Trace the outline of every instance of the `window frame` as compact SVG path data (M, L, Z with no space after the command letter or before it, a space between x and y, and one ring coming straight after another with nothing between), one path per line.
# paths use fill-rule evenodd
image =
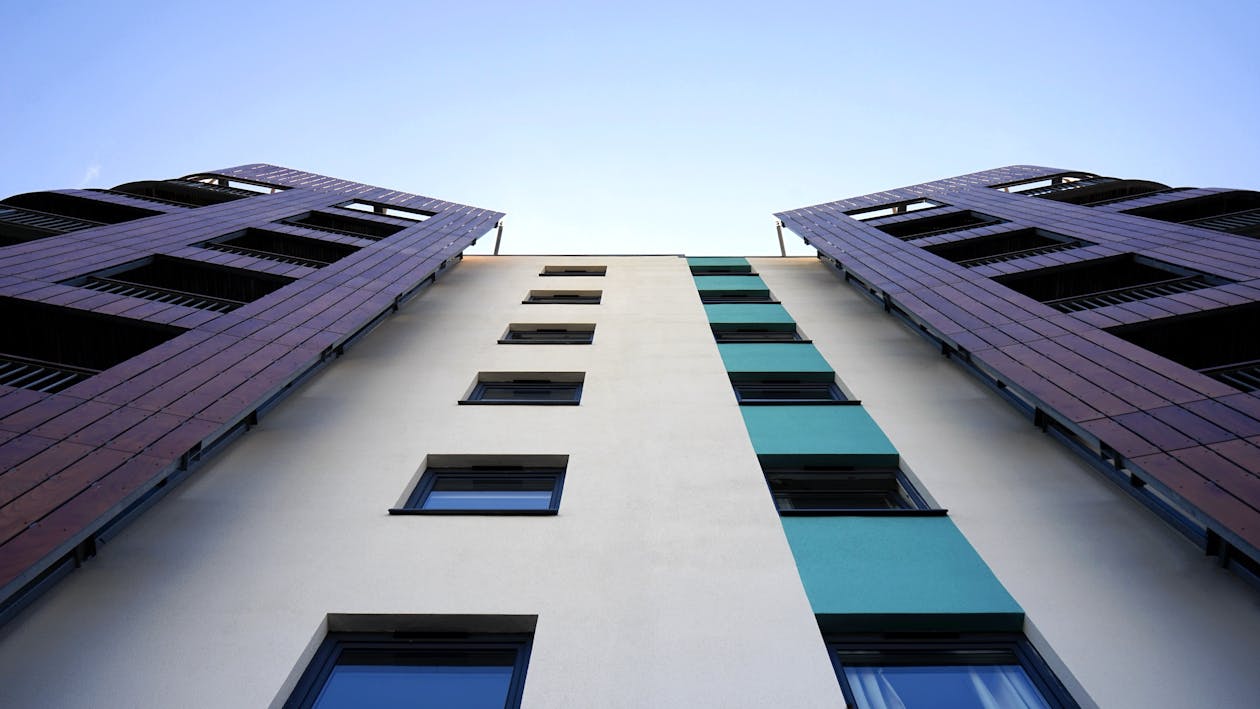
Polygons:
M844 215L858 221L864 221L914 213L951 205L932 199L925 197L844 211Z
M584 305L582 304L600 304L602 300L602 290L530 290L521 304Z
M818 380L803 379L763 378L731 375L732 388L738 403L742 406L773 405L861 405L860 400L847 398L834 379ZM810 398L746 398L741 391L741 386L751 388L761 388L772 391L777 389L787 391L793 389L799 390L814 389L827 395Z
M938 656L948 661L919 663L915 666L965 666L969 663L948 660L968 659L960 655L967 652L986 652L1006 655L1010 662L973 662L969 664L1018 665L1051 709L1079 709L1079 705L1042 657L1023 635L1015 633L925 633L913 635L899 634L849 634L824 636L827 649L848 709L860 709L845 673L843 654L870 653L860 664L849 666L898 666L895 660L900 659L904 667L907 659ZM871 662L885 657L895 662ZM949 658L950 653L961 654L956 658Z
M736 325L732 326L715 324L711 324L711 329L716 343L757 343L761 342L795 344L811 344L812 340L804 336L796 326L788 328L751 325ZM771 333L784 333L784 336L765 336Z
M587 265L577 264L575 265L545 265L542 270L538 275L541 277L605 277L607 272L607 265Z
M465 397L457 401L461 405L517 405L540 406L576 406L580 404L584 383L585 372L481 372ZM521 390L556 391L567 390L572 392L572 399L536 398L506 399L500 398L485 399L487 390L496 386L511 386Z
M566 466L483 465L467 466L429 466L425 468L418 481L401 506L389 509L389 515L427 515L530 516L557 516L562 495ZM551 481L551 495L546 508L493 509L489 508L439 509L425 509L423 505L442 480L453 478L485 479L504 478L517 478L546 479Z
M702 304L750 303L755 304L778 304L782 301L777 300L770 292L704 291L700 291L700 299Z
M498 340L498 344L521 345L545 345L549 344L566 345L589 345L594 343L595 323L510 323L506 331ZM542 335L533 338L513 337L522 333L548 333L552 336Z
M773 503L779 516L944 516L949 511L938 506L918 489L902 467L823 465L763 465L763 475ZM896 486L895 494L902 505L894 507L837 507L783 508L779 500L791 493L775 487L773 478L791 477L824 480L830 476L855 476L859 475L887 475ZM821 495L822 491L798 490L796 496L810 496L811 492Z
M284 704L282 709L310 709L314 707L340 659L347 652L379 652L385 655L404 649L419 650L443 650L454 653L515 651L515 656L504 709L519 709L521 703L532 643L532 634L516 633L505 634L370 632L330 632L316 651Z

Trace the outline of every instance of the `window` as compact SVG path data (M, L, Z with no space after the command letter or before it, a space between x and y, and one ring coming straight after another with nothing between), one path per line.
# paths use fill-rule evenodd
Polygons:
M720 343L727 342L790 342L809 343L794 326L788 324L784 327L776 327L769 325L752 325L746 326L713 324L712 329L716 341Z
M859 209L845 212L846 215L854 219L862 221L884 217L909 213L942 206L947 206L942 203L926 199L920 199L889 205Z
M991 188L1010 193L1023 193L1051 188L1069 184L1098 176L1087 173L1063 173L1046 177L1035 178L999 184L990 186Z
M1243 391L1260 391L1260 338L1255 336L1260 329L1260 302L1232 307L1214 309L1181 316L1161 318L1107 329L1109 333L1179 364L1204 374Z
M489 635L463 633L331 633L315 655L286 704L284 709L335 709L369 707L381 709L424 706L499 709L519 707L530 650L529 634Z
M595 290L580 290L564 291L542 290L531 290L522 302L526 304L600 304L603 291Z
M238 200L252 195L252 193L228 189L213 188L206 183L183 180L165 180L161 181L143 181L127 183L115 187L108 192L125 194L142 199L194 207L208 206Z
M1170 202L1128 210L1121 213L1232 233L1253 238L1260 238L1260 192L1248 191L1226 191L1195 198Z
M571 266L545 266L539 276L605 276L607 271L607 266L603 265L573 265Z
M296 279L242 269L220 266L199 261L160 256L155 256L67 281L66 284L123 296L133 297L219 312L227 312L272 293Z
M990 215L970 211L959 211L950 213L923 217L873 226L878 229L900 240L909 240L1003 223L1006 221Z
M256 194L271 194L289 189L289 187L264 183L229 178L216 175L193 175L181 179L191 182L203 184L240 192Z
M579 405L585 373L578 372L555 372L515 373L483 372L465 399L461 400L459 404L476 404Z
M1037 269L993 278L996 282L1062 312L1075 312L1196 290L1226 283L1226 279L1132 254L1117 256Z
M202 248L248 256L278 262L320 268L337 261L359 250L359 247L318 239L259 229L250 227L201 244Z
M160 212L107 202L75 195L50 192L34 192L11 197L0 202L0 246L13 245L56 235L144 218L161 214Z
M904 472L897 468L838 466L815 466L803 465L791 467L772 467L764 469L766 480L777 509L781 515L830 515L835 514L924 512L937 515L946 513L927 502L910 483Z
M534 467L506 465L485 465L459 468L427 468L413 491L401 508L390 510L394 514L557 514L565 470L561 467Z
M281 223L372 240L384 239L407 228L394 224L323 212L312 211L280 220Z
M336 206L340 208L384 216L415 221L424 221L437 214L435 212L394 206L360 200L354 200Z
M43 304L14 298L0 297L0 320L6 324L0 332L0 385L23 388L46 393L58 392L159 345L183 333L182 329L70 308Z
M1072 249L1093 244L1089 242L1038 228L1028 228L1005 233L925 246L924 250L968 268Z
M1072 709L1078 706L1024 637L1008 635L936 635L919 639L882 636L841 636L832 638L828 645L848 707L863 709L898 707L909 709L952 707L967 708L1000 707L1004 709Z
M502 344L592 344L595 328L595 324L529 324L513 323L508 326L508 330L498 342Z
M712 291L701 291L700 296L702 304L741 303L778 303L768 291L762 292Z
M743 405L754 404L799 404L822 403L828 404L843 403L857 404L857 401L848 401L833 381L816 381L796 379L760 379L732 376L732 384L738 402Z

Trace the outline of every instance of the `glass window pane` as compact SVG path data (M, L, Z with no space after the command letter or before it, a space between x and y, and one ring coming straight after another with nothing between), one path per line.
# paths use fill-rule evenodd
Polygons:
M422 505L422 509L433 510L449 509L454 510L543 510L548 509L552 495L551 489L543 491L509 490L487 491L434 491L429 494Z
M844 667L845 676L858 707L873 709L900 707L910 709L1050 709L1048 704L1019 665L949 665L942 666Z
M334 669L314 705L316 709L391 709L395 707L445 709L501 709L505 704L513 672L513 665L489 666L339 664Z

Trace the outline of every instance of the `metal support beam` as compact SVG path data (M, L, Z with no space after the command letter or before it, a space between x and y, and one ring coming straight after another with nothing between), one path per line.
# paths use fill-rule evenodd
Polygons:
M499 255L501 241L503 233L503 221L501 218L496 225L497 230L495 243L493 251L493 255Z
M781 255L782 257L786 257L786 251L783 233L783 229L784 223L780 220L776 219L775 222L777 234Z

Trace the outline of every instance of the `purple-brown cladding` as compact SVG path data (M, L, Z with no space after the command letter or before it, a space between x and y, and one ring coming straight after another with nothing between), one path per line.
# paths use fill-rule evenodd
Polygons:
M172 180L128 192L67 190L57 192L101 202L149 210L156 215L105 225L63 223L39 210L8 210L18 229L52 227L75 230L0 247L0 302L23 309L33 302L118 317L167 329L166 341L58 391L0 386L0 606L44 575L91 552L103 528L157 486L188 467L217 442L252 423L260 410L303 376L340 353L341 349L459 258L464 249L495 226L501 213L263 164L255 164L200 174L278 188L269 193L234 192L220 179L213 183ZM164 256L233 270L234 274L273 274L267 294L229 303L230 312L216 311L213 297L196 307L122 286L110 280L111 269ZM210 241L254 227L304 245L294 258L273 258L266 249L217 250ZM179 194L211 190L232 199L200 206L180 203ZM312 260L328 242L336 256ZM91 273L105 275L95 283L82 280ZM342 206L359 200L359 210Z
M1175 189L1149 182L1108 178L1038 166L1012 166L780 213L776 216L863 291L923 331L940 346L1029 410L1037 422L1094 455L1095 461L1154 498L1153 508L1169 503L1213 554L1260 560L1260 397L1251 386L1213 374L1230 368L1197 366L1192 358L1230 348L1238 352L1233 368L1251 377L1259 366L1260 338L1255 332L1220 332L1254 323L1256 310L1246 306L1260 301L1260 194L1214 189ZM1164 338L1166 351L1196 350L1177 362L1138 345ZM1202 208L1232 200L1233 206ZM1183 212L1168 221L1170 208Z

